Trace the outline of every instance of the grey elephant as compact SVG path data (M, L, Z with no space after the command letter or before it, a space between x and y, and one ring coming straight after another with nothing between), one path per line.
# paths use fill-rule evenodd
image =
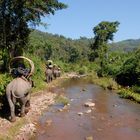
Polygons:
M57 68L53 69L53 76L56 80L56 78L61 76L61 72L60 68Z
M56 78L61 76L61 69L56 65L54 65L53 70L53 76L56 80Z
M53 80L53 73L52 66L48 66L50 67L46 68L45 74L46 78L46 82L49 83Z
M7 86L6 89L6 95L9 105L11 114L10 119L11 123L12 122L16 121L15 112L15 107L17 100L20 104L21 106L21 110L20 114L22 118L29 110L30 104L30 93L32 86L32 80L30 80L30 76L32 75L34 70L34 66L33 62L29 59L25 57L21 56L17 56L19 57L15 57L14 59L24 59L28 60L31 66L31 68L30 72L27 76L26 78L24 75L23 75L19 77L14 78Z

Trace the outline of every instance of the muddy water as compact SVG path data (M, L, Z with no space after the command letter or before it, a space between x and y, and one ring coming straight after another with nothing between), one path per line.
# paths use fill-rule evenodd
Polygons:
M91 137L95 140L140 140L140 105L130 101L124 99L120 99L117 94L111 91L105 90L97 86L92 84L88 81L80 79L73 79L64 83L61 88L54 89L54 92L57 92L58 95L63 93L69 98L70 102L70 106L66 109L62 111L57 111L64 106L62 104L57 104L51 107L49 111L44 112L44 113L40 118L38 122L38 128L37 133L34 139L37 140L85 140L87 137ZM84 107L84 102L91 101L95 103L94 108ZM82 112L84 115L78 115L78 112ZM87 113L87 109L91 111L90 113Z

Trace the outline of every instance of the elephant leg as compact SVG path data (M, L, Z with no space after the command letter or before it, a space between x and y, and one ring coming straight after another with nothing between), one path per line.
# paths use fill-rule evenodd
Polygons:
M21 105L21 117L24 117L25 115L25 107L27 100L28 99L23 98L25 99L20 99L22 100Z
M50 83L52 80L50 75L48 75L47 79L47 83Z
M16 120L15 113L15 105L11 99L10 95L8 98L8 100L9 104L11 113L10 121L13 122L17 121Z
M30 106L30 100L28 100L25 105L25 114L29 112Z
M56 73L54 73L53 77L54 75L54 79L56 79Z
M50 75L49 80L50 83L52 81L52 77Z
M49 83L49 76L47 76L46 79L47 83Z
M21 117L24 117L25 115L25 104L22 104L21 111Z

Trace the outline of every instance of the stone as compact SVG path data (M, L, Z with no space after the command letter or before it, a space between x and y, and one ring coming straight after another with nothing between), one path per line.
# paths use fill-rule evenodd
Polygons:
M92 111L93 110L88 110L84 112L88 114L91 113Z
M52 124L52 121L53 120L49 119L46 121L46 125L49 126Z
M93 137L92 136L88 136L88 138L87 136L85 140L93 140Z
M91 102L87 102L83 105L85 105L85 107L94 107L95 105L95 103Z
M81 116L84 114L82 112L78 112L78 115Z

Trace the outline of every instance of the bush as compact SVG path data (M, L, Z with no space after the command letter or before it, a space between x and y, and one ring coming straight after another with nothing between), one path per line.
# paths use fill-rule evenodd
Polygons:
M80 75L86 74L88 70L86 66L84 66L80 68L78 72Z
M136 85L134 85L133 87L132 85L132 90L137 93L140 93L140 86Z
M124 63L120 70L116 75L116 78L115 78L118 83L124 86L129 86L136 85L140 84L140 66L139 62L140 64L139 60L140 54L137 56L138 55L134 55L124 62Z
M8 74L1 74L0 77L0 96L3 96L5 94L5 90L7 85L11 80L12 79L10 75Z

